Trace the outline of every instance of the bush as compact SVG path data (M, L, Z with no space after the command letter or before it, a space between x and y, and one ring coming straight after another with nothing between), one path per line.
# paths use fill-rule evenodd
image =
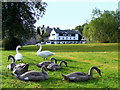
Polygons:
M16 46L21 45L20 39L14 37L10 37L3 40L3 46L5 50L15 50L16 48Z

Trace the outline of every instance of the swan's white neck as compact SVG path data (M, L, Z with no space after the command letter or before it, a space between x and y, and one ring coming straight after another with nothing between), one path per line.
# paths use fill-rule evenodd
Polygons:
M16 53L19 53L18 48L19 50L18 46L16 49Z
M40 52L42 49L42 45L40 43L40 47L38 51L36 52Z

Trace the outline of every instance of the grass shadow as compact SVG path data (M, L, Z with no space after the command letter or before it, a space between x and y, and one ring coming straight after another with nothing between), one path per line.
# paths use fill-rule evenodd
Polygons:
M4 71L6 70L2 71L2 75L3 75L2 79L4 79L8 77L9 78L13 79L14 78L14 74L13 76L12 71Z

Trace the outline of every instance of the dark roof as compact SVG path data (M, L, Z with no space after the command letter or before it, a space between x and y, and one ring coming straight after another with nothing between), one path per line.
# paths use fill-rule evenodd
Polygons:
M74 30L66 30L54 29L56 33L63 34L78 34L78 32Z
M53 28L46 28L46 32L51 33L52 29Z

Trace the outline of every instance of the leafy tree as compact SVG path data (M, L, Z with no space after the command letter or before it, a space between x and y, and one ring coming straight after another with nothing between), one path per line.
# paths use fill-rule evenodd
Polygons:
M94 16L96 13L98 17L96 17L92 16L94 17L88 25L86 25L83 31L83 35L87 40L89 42L118 42L118 34L119 28L118 30L119 24L119 20L117 19L118 13L113 11L104 11L103 13L99 13L101 12L100 10L96 11L94 9L95 14L94 12Z
M37 2L3 2L2 5L2 36L3 40L5 40L4 44L8 44L6 42L8 41L11 36L11 42L12 42L17 39L18 40L20 40L17 42L21 42L18 44L22 44L25 40L30 38L30 37L34 35L34 31L35 27L34 25L36 21L37 20L45 14L46 9L45 9L47 5L45 2L39 2L35 1ZM9 47L8 49L11 49L12 47L12 45L10 45L11 44L9 40L9 44L8 48ZM13 49L16 49L14 48L18 45L14 45Z
M87 25L87 23L82 24L84 25L80 25L76 26L74 30L78 30L82 33L83 30L85 25Z
M89 26L87 25L86 24L83 31L83 35L88 42L92 40L91 39L89 32L90 34L89 30Z
M50 33L46 32L43 34L43 37L47 37L50 36Z
M37 28L37 32L40 37L40 42L44 42L46 37L50 36L50 33L46 32L46 30L43 24L43 27L39 27Z
M45 33L43 28L38 27L37 30L37 32L40 36L40 42L44 42L44 35L43 37L44 33Z
M93 18L92 16L93 19L100 17L100 16L102 13L99 9L95 8L96 9L93 9L92 14Z

